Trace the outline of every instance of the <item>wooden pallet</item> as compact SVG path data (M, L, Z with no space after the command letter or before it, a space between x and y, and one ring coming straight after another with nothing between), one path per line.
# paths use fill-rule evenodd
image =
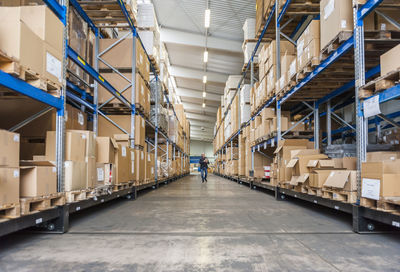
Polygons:
M16 218L20 217L21 208L19 203L12 203L14 204L9 204L0 206L0 218Z
M155 57L151 55L149 56L150 60L150 61L153 66L153 67L158 74L160 73L160 70L159 65L155 58L153 58Z
M323 189L322 192L322 197L325 198L331 199L347 203L356 203L357 199L357 192L340 191L336 190L327 190Z
M360 205L364 207L375 209L377 208L377 201L375 200L361 197L360 201Z
M84 189L82 190L77 190L73 191L65 192L66 203L69 203L76 202L92 198L94 197L93 191L90 189Z
M322 192L322 188L319 188L307 187L307 194L312 195L318 196L322 197L323 193Z
M21 198L20 201L21 215L25 215L30 214L55 207L56 206L61 206L65 204L65 197L63 193L58 193L50 195L38 197L26 198Z
M45 78L35 71L34 70L19 64L18 60L15 59L5 54L4 52L0 51L0 70L20 79L35 87L47 92L50 92L56 96L60 95L61 84L53 82Z
M333 51L337 50L341 44L347 40L353 35L352 31L343 31L339 33L328 43L328 44L326 47L321 50L320 59L322 61L326 59Z
M400 197L386 197L378 201L377 202L377 209L380 210L396 214L400 214Z
M303 79L310 73L320 64L320 60L318 57L314 57L307 62L297 74L296 76L296 80L297 82L302 80Z
M391 72L383 76L379 77L372 81L361 87L359 94L360 99L364 99L369 97L380 91L388 89L400 83L400 69L396 70Z
M314 136L314 132L312 131L288 131L283 137L286 139L309 139L313 137ZM271 132L271 138L273 137L277 137L277 132L275 131L273 132Z
M112 191L115 192L122 190L127 189L131 187L132 187L133 182L126 182L128 183L124 183L111 185L112 187Z

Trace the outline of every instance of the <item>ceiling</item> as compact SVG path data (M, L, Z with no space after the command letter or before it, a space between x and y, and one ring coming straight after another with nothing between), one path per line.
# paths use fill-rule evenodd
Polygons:
M165 44L169 55L171 65L170 73L175 79L177 87L177 93L180 97L191 126L191 138L197 140L211 141L213 137L213 128L215 124L217 109L221 101L220 97L223 93L226 81L229 75L240 74L243 64L243 55L242 50L243 34L242 27L246 18L255 18L255 0L209 0L209 8L211 12L211 22L208 34L207 44L209 55L206 73L204 70L203 53L206 45L204 21L204 14L207 4L206 0L152 0L160 27L161 39ZM202 107L203 99L202 95L204 87L202 80L204 74L207 76L205 108Z

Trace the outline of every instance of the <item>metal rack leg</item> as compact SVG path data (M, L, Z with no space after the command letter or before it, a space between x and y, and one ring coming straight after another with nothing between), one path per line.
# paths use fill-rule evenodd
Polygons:
M59 216L53 223L54 223L54 228L53 232L56 233L64 233L68 232L69 228L69 205L58 206Z

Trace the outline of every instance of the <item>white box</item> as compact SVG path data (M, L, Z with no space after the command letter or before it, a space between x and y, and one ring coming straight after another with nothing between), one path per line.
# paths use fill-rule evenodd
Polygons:
M241 89L240 92L240 103L250 103L250 99L251 85L249 84L244 84Z
M152 28L156 26L156 22L154 8L153 4L149 3L139 3L137 7L138 7L137 18L137 27L142 28Z
M251 105L249 104L241 104L240 109L240 119L242 124L249 121L251 116Z
M226 87L224 88L229 89L235 89L237 88L240 81L242 77L242 75L231 75L228 78L227 82L226 80Z
M255 30L256 20L253 18L250 18L246 19L244 24L243 27L244 36L244 40L255 39Z

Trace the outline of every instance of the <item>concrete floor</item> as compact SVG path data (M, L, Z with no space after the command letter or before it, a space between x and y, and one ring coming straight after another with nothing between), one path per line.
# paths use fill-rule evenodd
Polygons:
M337 211L319 208L296 200L275 201L272 195L256 191L215 176L210 176L208 184L201 184L199 176L190 176L181 180L142 195L136 201L118 200L81 213L72 217L70 233L62 235L26 234L15 234L0 239L0 271L265 271L400 271L400 240L398 235L388 235L380 234L358 235L351 232L351 218Z

